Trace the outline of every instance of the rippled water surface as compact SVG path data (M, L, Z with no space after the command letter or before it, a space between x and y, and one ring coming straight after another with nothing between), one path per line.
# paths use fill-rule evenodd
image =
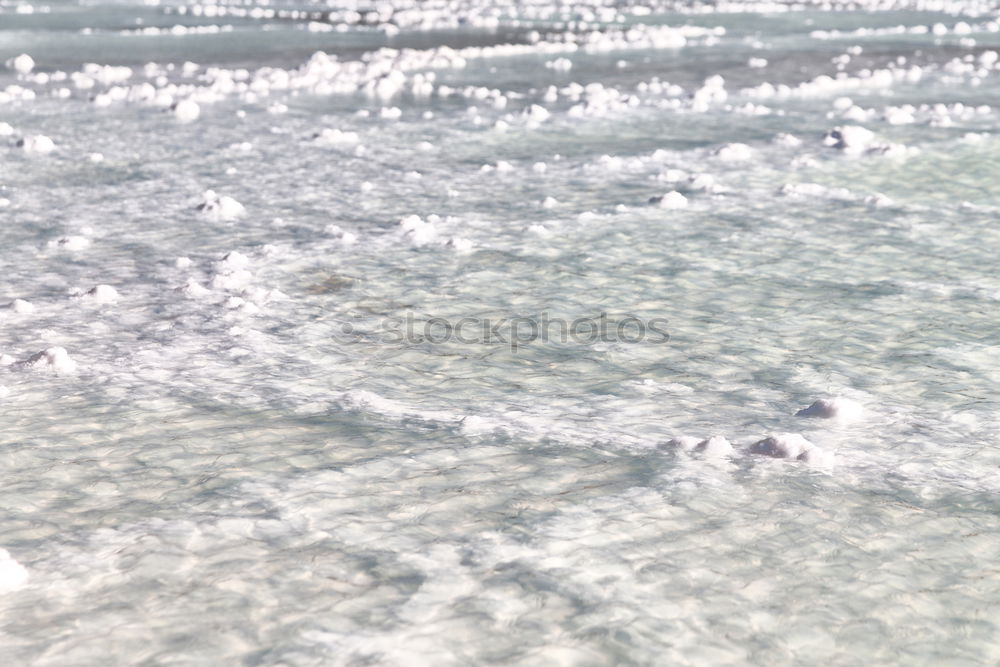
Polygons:
M203 664L308 665L997 664L1000 591L998 278L1000 7L994 2L831 5L669 2L330 2L324 3L0 2L0 187L0 640L1 663L13 665Z

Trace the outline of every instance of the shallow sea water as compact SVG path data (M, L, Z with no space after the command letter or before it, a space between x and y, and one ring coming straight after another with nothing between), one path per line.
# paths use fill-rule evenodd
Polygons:
M334 0L325 4L0 3L0 63L29 52L34 68L0 68L0 472L0 651L9 665L205 664L304 665L997 664L1000 593L998 355L1000 160L996 3L898 3L890 10L734 2L715 11L686 2L581 3L563 17L555 3L379 3L382 17L341 14L365 6ZM625 340L484 341L480 324L601 317L658 321L668 335ZM834 457L825 464L763 455L754 443L779 433L796 433ZM862 408L856 419L795 416L815 400L838 397ZM240 217L198 210L207 189L243 204ZM675 437L728 438L732 452L686 450ZM875 135L839 149L827 132L857 125ZM466 342L440 334L463 317L477 319ZM678 31L642 42L635 25ZM176 104L192 99L201 115L185 123ZM680 209L656 203L673 190L687 200ZM38 134L54 141L49 153L27 149ZM35 359L59 347L76 363ZM589 33L589 49L566 43Z

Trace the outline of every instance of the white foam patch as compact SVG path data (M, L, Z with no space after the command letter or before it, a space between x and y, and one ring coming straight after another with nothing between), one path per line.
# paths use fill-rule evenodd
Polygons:
M845 397L833 397L833 398L815 400L811 405L796 412L796 416L805 417L814 417L848 422L860 420L863 415L863 407L855 401Z
M669 440L666 444L666 447L688 452L692 451L703 441L698 438L690 436L679 436Z
M180 123L189 123L198 119L201 114L201 109L199 104L193 100L189 99L185 99L176 103L173 108L173 115Z
M860 5L764 2L425 2L341 3L162 3L138 26L134 3L0 5L0 21L40 60L30 71L0 71L0 129L7 167L0 182L0 327L4 486L9 549L30 569L31 583L5 600L19 605L6 662L87 664L121 658L100 639L113 627L117 647L184 660L402 664L606 664L624 656L638 664L863 661L873 654L912 655L915 635L958 646L969 661L997 664L995 633L955 577L988 581L993 549L988 509L1000 488L994 444L1000 423L990 397L999 379L989 324L1000 294L995 270L997 189L987 175L996 158L997 17L984 3ZM545 314L563 319L665 318L670 340L623 341L435 342L421 336L426 319L489 322ZM788 396L829 399L841 392L878 414L852 427L835 416L795 417ZM50 355L17 363L56 345L69 350L82 373L58 377ZM25 153L16 141L41 134L56 140L49 156ZM818 447L784 439L752 452L764 434L796 429ZM673 191L690 202L685 210L664 210L650 197ZM385 330L413 315L417 337L400 341ZM802 609L801 599L823 599L821 614L804 609L792 623L775 610ZM824 131L855 126L874 132L869 141L847 132L822 145ZM858 574L876 570L892 586L889 598ZM115 304L85 292L103 283L121 292ZM220 194L248 204L235 225ZM290 62L309 43L337 50ZM219 193L200 214L193 209L207 186ZM114 64L89 63L119 41ZM78 36L50 28L50 19L84 28ZM875 623L857 626L858 600ZM30 314L11 306L17 297L36 305ZM161 605L161 592L194 591Z
M715 177L709 174L701 173L693 174L688 177L688 185L693 190L702 191L712 193L718 193L724 190L716 181Z
M26 585L29 579L29 574L27 569L19 563L4 549L0 549L0 593L8 593L19 589Z
M48 248L76 252L85 250L91 246L91 240L85 236L79 235L66 235L53 240L48 243Z
M200 215L206 219L214 222L238 220L246 215L246 210L243 205L231 197L224 195L220 196L214 190L206 190L202 196L202 201L196 208Z
M889 197L880 193L876 193L865 197L864 201L865 205L874 208L887 208L892 206L896 203Z
M715 151L715 156L719 159L725 162L743 162L751 160L753 156L753 151L748 145L741 143L730 143L721 147Z
M200 298L211 294L211 291L194 278L188 278L184 285L176 289L181 292L186 296L190 298Z
M871 150L877 146L875 134L866 128L852 125L853 126L839 126L829 131L823 138L824 145L840 150L848 154L860 154Z
M339 129L331 128L325 128L314 136L314 142L320 145L337 147L346 146L353 146L359 143L359 136L356 132L350 131L343 131Z
M120 297L119 293L113 286L105 284L100 284L93 287L79 295L80 298L88 302L96 304L111 304L117 302Z
M460 253L470 253L474 247L473 241L464 238L456 237L452 237L446 242L446 246L451 248Z
M30 314L35 312L36 308L34 304L24 299L14 299L10 305L10 309L19 314Z
M20 74L25 75L29 74L35 67L35 61L29 54L21 54L7 61L7 66Z
M700 453L707 457L720 457L729 456L734 453L734 449L729 440L721 436L713 436L697 443L694 448L695 451Z
M675 191L671 191L659 198L657 202L658 206L662 208L674 210L686 208L688 205L688 199L682 193Z
M25 153L43 155L53 152L56 148L54 141L45 135L32 135L26 137L20 141L20 146Z
M419 247L438 242L438 230L434 223L430 221L426 221L418 215L410 215L400 220L399 224L400 228L406 237L411 241L413 245Z
M801 461L817 467L831 467L834 462L833 454L815 445L799 434L793 433L786 433L770 436L757 442L749 449L751 453L777 458Z
M39 370L46 370L54 372L58 374L71 374L77 370L77 364L70 356L64 347L54 346L34 354L19 363L21 367Z

